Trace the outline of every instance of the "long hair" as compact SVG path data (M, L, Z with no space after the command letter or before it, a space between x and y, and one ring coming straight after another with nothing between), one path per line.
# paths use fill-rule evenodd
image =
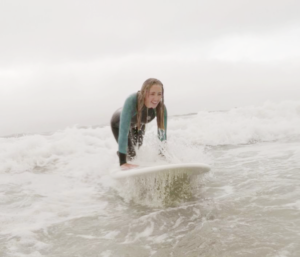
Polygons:
M164 90L162 82L157 79L153 78L149 78L144 82L142 86L141 91L138 91L137 108L137 126L139 131L141 127L141 122L142 108L143 108L146 96L150 89L153 85L158 85L162 87L162 99L156 108L157 124L158 128L165 130L164 121Z

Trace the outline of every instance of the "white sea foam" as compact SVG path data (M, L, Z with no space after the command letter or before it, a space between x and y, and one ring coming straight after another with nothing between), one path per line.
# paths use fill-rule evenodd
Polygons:
M197 115L177 117L170 117L168 124L168 144L157 142L155 121L148 125L143 147L139 149L135 164L152 164L190 162L208 162L213 168L206 180L192 181L200 187L196 196L204 201L185 205L177 197L170 199L180 203L179 207L160 209L138 209L153 206L153 197L162 202L171 198L160 197L148 189L148 202L141 196L143 184L135 185L133 181L121 185L109 177L110 172L118 167L117 145L108 126L100 128L83 128L73 127L47 135L27 135L18 137L0 138L0 252L3 248L6 256L58 256L62 253L71 254L65 246L71 242L78 252L87 253L85 240L101 241L97 247L100 256L119 256L127 245L142 244L131 252L132 256L140 256L140 250L146 257L151 251L160 256L167 254L156 245L165 243L171 252L173 247L180 249L192 247L200 241L204 242L201 247L213 256L219 252L207 238L213 237L216 245L227 245L237 241L247 250L247 244L236 236L245 231L237 228L245 226L249 230L249 238L243 234L252 243L251 247L261 244L260 254L267 253L263 244L254 240L261 237L265 241L264 233L270 226L268 222L274 221L276 231L289 226L284 232L290 245L281 250L281 256L299 249L298 245L292 244L298 229L288 225L290 220L299 225L295 214L299 209L299 191L294 181L299 181L300 102L285 102L278 104L269 102L259 107L252 106L221 112L200 111ZM259 220L261 231L251 230L254 220ZM226 247L227 256L235 256L232 249ZM141 204L146 207L135 207L130 200ZM263 218L264 213L273 218L267 222ZM169 186L162 177L161 187ZM226 238L227 231L232 231L232 237ZM157 154L161 148L164 158ZM85 256L95 256L95 252L91 252ZM147 186L154 185L151 178ZM282 242L281 238L276 238L277 242ZM121 192L122 199L116 192ZM226 239L219 243L221 237Z
M259 107L252 106L232 109L224 112L213 112L201 111L196 115L194 115L187 119L179 117L171 119L168 125L168 133L169 139L178 138L182 138L183 133L185 138L190 143L208 145L228 145L246 144L256 142L277 140L289 137L300 136L300 102L283 102L279 104L268 102Z

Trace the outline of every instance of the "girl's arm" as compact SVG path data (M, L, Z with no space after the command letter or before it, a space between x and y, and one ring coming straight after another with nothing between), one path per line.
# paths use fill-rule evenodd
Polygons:
M131 121L132 116L136 108L137 95L136 93L131 95L126 99L126 100L124 105L120 116L119 135L118 140L119 150L119 154L120 166L127 162L126 158L128 143L128 137Z

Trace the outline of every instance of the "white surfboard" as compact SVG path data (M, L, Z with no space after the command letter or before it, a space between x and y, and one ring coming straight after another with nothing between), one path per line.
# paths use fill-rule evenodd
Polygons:
M111 175L114 179L120 179L132 177L139 177L151 174L155 174L163 172L166 173L170 173L174 174L179 173L187 173L190 175L194 175L201 174L210 170L210 166L206 164L198 163L185 163L180 164L169 164L156 166L146 167L139 167L127 170L123 170L119 169L119 170L113 172Z

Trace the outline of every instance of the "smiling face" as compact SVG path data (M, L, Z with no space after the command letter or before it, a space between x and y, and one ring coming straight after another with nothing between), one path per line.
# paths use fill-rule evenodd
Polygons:
M144 102L147 108L156 108L160 101L161 101L162 97L162 87L163 86L154 84L146 94L145 101L146 102Z

